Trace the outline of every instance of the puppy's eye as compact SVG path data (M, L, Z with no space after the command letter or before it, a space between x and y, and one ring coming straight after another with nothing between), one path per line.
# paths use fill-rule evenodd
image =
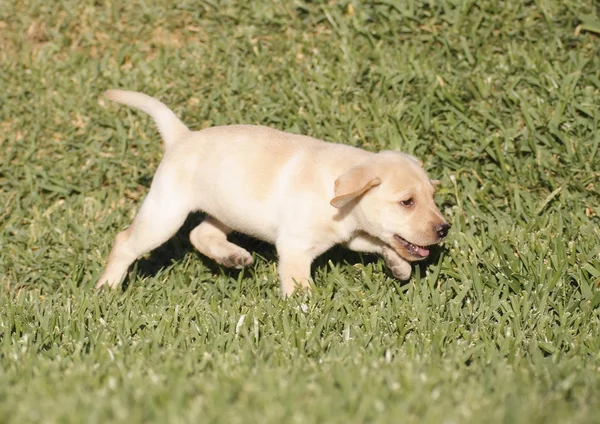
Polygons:
M410 199L404 200L399 202L402 206L409 207L414 205L414 199L412 198L408 198Z

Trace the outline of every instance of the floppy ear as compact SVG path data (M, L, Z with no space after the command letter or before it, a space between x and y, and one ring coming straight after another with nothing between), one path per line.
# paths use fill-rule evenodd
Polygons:
M369 166L359 165L352 168L337 178L334 187L335 196L330 202L331 205L337 208L342 208L350 202L360 196L373 187L381 184L381 180L373 173Z
M430 180L431 185L435 187L436 187L441 183L440 180Z

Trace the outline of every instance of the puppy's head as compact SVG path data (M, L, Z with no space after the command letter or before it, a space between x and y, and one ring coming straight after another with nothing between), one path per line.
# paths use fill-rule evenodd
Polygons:
M330 204L338 209L349 208L348 213L355 216L360 229L385 242L404 258L410 261L422 260L429 255L429 246L436 244L444 239L450 227L435 204L433 197L436 182L429 179L420 162L412 156L393 151L383 151L339 176L335 182L335 195Z

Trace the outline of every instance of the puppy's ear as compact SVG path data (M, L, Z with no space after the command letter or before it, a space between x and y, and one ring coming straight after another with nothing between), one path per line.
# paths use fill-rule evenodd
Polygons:
M363 194L373 187L381 184L381 180L373 172L370 166L363 165L359 165L352 168L337 178L334 187L335 196L330 202L331 205L337 208L342 208L350 202Z
M440 180L430 180L431 185L435 187L436 187L441 183Z

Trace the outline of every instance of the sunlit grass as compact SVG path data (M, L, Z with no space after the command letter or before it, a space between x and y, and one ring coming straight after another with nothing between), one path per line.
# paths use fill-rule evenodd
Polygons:
M0 422L205 422L242 423L320 422L593 422L600 413L600 226L600 28L597 5L593 1L367 2L128 2L44 2L33 0L0 5L0 270ZM280 300L273 247L241 237L239 242L257 253L253 268L230 273L194 252L184 232L134 265L126 291L96 293L91 289L102 269L114 236L129 224L145 194L163 152L157 131L148 116L106 103L100 95L108 87L138 90L160 97L192 128L235 123L261 124L373 150L398 149L420 156L431 176L442 181L437 201L453 227L446 242L429 263L416 266L413 280L403 285L389 275L380 259L335 249L316 261L314 296ZM188 232L200 218L192 215L185 227Z

